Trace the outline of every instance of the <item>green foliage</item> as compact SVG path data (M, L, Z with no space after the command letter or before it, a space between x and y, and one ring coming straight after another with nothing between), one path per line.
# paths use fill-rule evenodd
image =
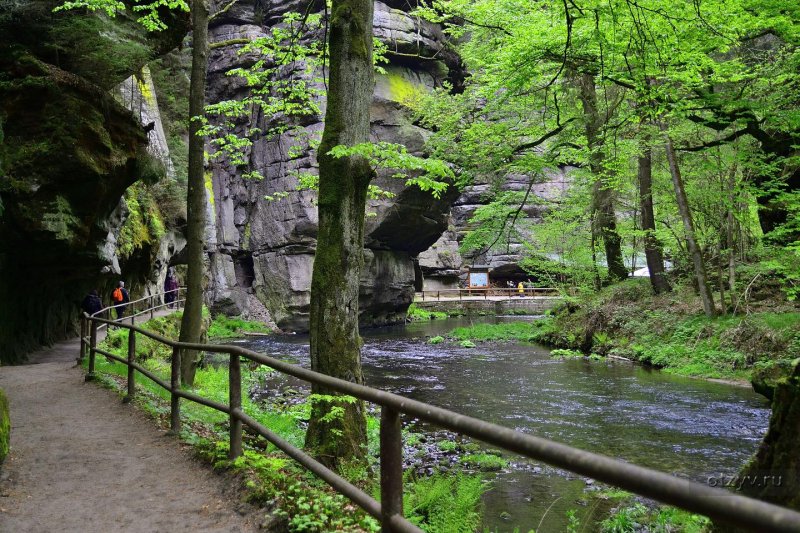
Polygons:
M460 342L459 345L464 348L475 348L476 344L470 340L468 339L467 339Z
M508 466L508 461L497 455L486 453L477 453L473 454L466 454L460 458L461 462L465 465L485 471L493 471L500 470Z
M601 522L601 531L604 533L633 533L639 529L640 525L638 521L642 519L647 512L647 508L642 505L637 503L631 507L624 507L619 509L608 518Z
M147 246L155 247L165 233L164 215L162 215L161 207L156 199L155 187L142 182L137 182L126 191L124 198L128 211L128 216L123 224L117 242L118 252L121 258L125 259Z
M475 531L480 522L480 497L490 488L479 477L461 474L456 476L435 475L417 480L406 492L404 498L404 514L411 521L429 533L446 533Z
M407 313L407 318L413 321L423 321L427 320L444 319L448 317L447 313L434 311L429 311L419 308L416 304L412 303L409 307Z
M210 339L215 339L236 337L240 337L245 332L271 333L273 331L263 323L259 322L245 320L238 317L230 317L220 314L214 318L209 327L207 333Z
M507 322L496 324L476 324L472 326L455 328L447 335L459 340L486 341L527 341L531 339L532 331L531 322Z
M585 356L582 352L576 350L570 349L553 349L550 354L553 358L565 359L563 358L577 358Z
M272 27L269 34L248 42L236 52L240 55L251 55L257 58L250 66L229 70L226 75L242 78L250 91L242 98L235 100L225 100L206 107L206 116L199 134L207 137L216 150L211 157L226 157L231 164L244 167L248 165L249 150L256 138L279 135L292 131L295 144L319 142L308 138L308 133L298 124L301 118L320 114L320 109L317 102L322 95L322 80L316 78L316 72L321 66L324 45L315 39L304 39L306 33L323 29L321 16L288 12L283 17L283 24ZM237 122L246 117L260 114L266 117L275 117L265 131L254 127L243 132L237 128ZM263 177L255 170L246 171L246 177L257 179Z
M368 160L373 168L395 170L394 178L405 179L405 184L409 186L413 185L424 191L429 191L436 198L440 198L442 193L447 189L448 183L454 179L454 173L448 165L439 159L418 157L408 153L407 149L402 145L384 142L376 143L363 143L352 146L335 146L327 153L335 158L350 157L362 157ZM408 173L422 172L416 176Z
M158 12L162 8L173 10L189 11L189 6L185 0L135 0L131 8L134 13L139 13L138 22L149 31L160 31L168 28L161 19ZM85 9L89 11L101 11L110 17L114 17L119 12L124 12L129 5L119 0L74 0L65 2L52 11L57 11L77 9Z
M11 434L11 429L9 405L8 400L4 391L0 388L0 465L2 463L8 454Z
M435 336L428 339L427 343L433 345L440 344L444 342L445 340L443 336Z
M676 374L712 378L747 379L755 367L765 369L768 363L791 359L800 337L800 313L793 307L788 305L773 280L761 286L751 285L751 299L759 301L760 310L752 309L747 316L723 316L712 319L696 314L697 297L689 285L675 285L673 293L656 296L651 294L646 280L632 280L603 290L594 296L585 298L580 306L566 304L554 310L551 315L533 323L532 340L568 350L564 352L553 350L553 356L581 352L621 356L650 364Z
M568 522L566 527L567 533L578 533L580 525L580 521L577 516L577 511L573 509L569 509L566 513L566 515Z

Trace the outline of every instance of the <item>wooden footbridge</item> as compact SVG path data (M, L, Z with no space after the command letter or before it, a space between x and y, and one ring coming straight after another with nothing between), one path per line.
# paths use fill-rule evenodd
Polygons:
M552 308L563 300L561 294L556 288L532 288L476 288L425 290L415 293L414 302L416 306L427 311L451 312L456 310L461 314L540 314Z

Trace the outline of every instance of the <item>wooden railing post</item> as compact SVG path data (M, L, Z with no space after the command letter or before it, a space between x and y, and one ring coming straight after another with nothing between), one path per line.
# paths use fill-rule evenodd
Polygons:
M173 348L171 366L171 398L170 421L170 432L174 434L178 434L181 428L180 415L180 397L178 393L180 385L181 350L177 346Z
M95 351L97 342L97 322L91 320L90 329L90 335L89 358L88 373L86 377L86 381L92 381L95 377L95 359L96 355Z
M86 315L82 311L80 322L80 348L79 355L76 362L80 365L84 359L86 355L86 345L87 323Z
M150 305L149 303L150 311L150 318L153 319L154 317L155 297L156 296L152 295L150 297Z
M233 460L242 455L242 422L238 415L241 411L241 364L239 354L231 354L229 368L229 388L230 418L229 422L230 428L230 436L229 459Z
M129 329L127 363L128 361L127 374L127 396L122 400L126 403L131 402L135 395L135 369L133 365L135 361L136 344L135 331Z
M395 515L403 516L403 483L402 460L402 441L401 424L399 414L396 410L383 406L381 410L380 439L380 473L381 495L381 515L382 532L388 533L392 531L390 520Z

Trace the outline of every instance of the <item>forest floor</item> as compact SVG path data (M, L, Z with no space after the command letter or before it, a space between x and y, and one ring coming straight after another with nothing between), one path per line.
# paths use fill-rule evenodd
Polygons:
M0 368L0 385L9 398L12 428L10 452L0 470L0 531L79 531L88 533L114 531L177 531L234 532L256 531L263 514L248 504L240 503L234 484L191 457L187 449L175 438L158 429L146 415L132 406L121 402L118 394L84 380L84 373L74 362L80 346L77 338L31 355L32 364Z

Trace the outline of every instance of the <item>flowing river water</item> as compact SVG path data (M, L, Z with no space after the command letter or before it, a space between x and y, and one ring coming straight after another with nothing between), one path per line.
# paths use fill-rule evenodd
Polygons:
M620 360L553 359L545 347L524 343L478 343L477 348L464 348L455 343L426 344L427 337L444 335L456 327L472 323L520 320L520 317L482 317L477 319L459 318L364 330L363 364L366 384L511 428L704 483L736 474L756 449L768 426L769 402L746 387L675 376ZM590 497L596 485L590 480L507 454L511 464L498 473L484 500L484 528L493 531L564 531L566 511L575 508L580 518L593 509L595 516L612 505ZM308 336L267 336L236 341L254 350L309 367ZM270 386L302 388L297 381L286 379Z

